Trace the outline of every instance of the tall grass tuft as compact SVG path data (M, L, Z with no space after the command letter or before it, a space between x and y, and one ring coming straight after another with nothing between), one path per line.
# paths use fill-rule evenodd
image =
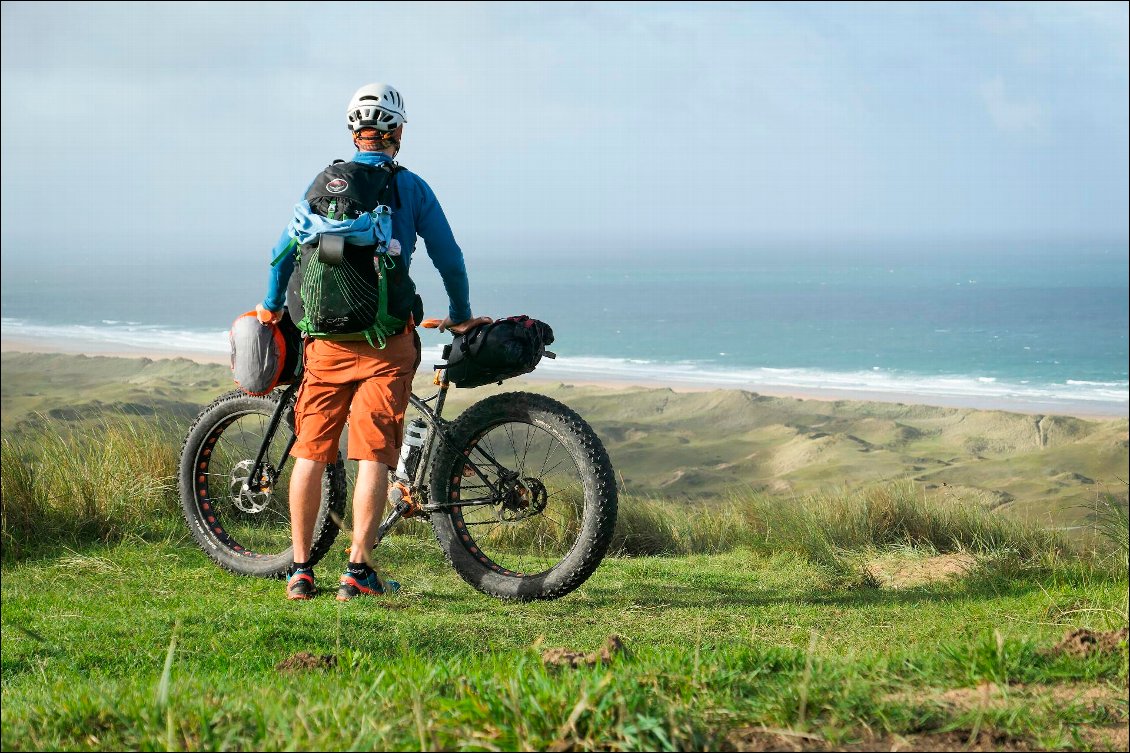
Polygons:
M944 553L960 551L1007 556L1017 562L1035 562L1067 553L1067 543L1055 532L995 514L975 504L926 498L913 483L903 483L858 490L829 491L823 494L789 498L756 493L735 493L717 504L692 504L622 494L610 552L620 556L668 556L720 553L745 548L765 553L790 552L841 573L859 571L856 553L906 548ZM478 543L491 550L565 554L576 538L582 499L553 508L552 520L537 516L513 525L496 527ZM396 530L398 534L430 538L428 527L419 523Z
M1106 545L1107 552L1103 553L1103 559L1117 571L1125 574L1130 568L1130 512L1125 501L1112 494L1107 493L1100 496L1092 506L1090 517L1094 528Z
M844 490L790 499L753 492L732 494L720 504L692 506L639 498L623 498L612 550L627 556L663 554L678 555L720 552L742 547L764 552L791 552L821 563L842 567L844 553L910 547L940 552L967 551L998 554L1006 551L1023 561L1064 554L1068 546L1055 532L994 514L977 505L927 499L915 485L909 482L856 490Z
M857 490L809 496L791 503L760 498L747 507L753 526L764 525L767 545L805 552L827 548L846 550L910 547L929 549L942 553L964 550L988 553L1008 550L1024 560L1062 552L1067 545L1055 532L995 514L977 505L927 498L913 482L903 482Z
M63 421L45 420L29 431L3 438L0 447L0 547L0 557L6 562L21 559L45 547L76 547L91 543L116 541L128 534L144 533L167 524L178 509L176 476L179 448L168 440L168 428L123 417L107 417L99 423L76 432Z

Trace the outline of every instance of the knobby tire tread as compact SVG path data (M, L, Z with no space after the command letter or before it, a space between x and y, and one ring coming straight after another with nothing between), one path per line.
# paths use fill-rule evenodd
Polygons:
M225 570L240 575L253 577L282 578L293 561L290 548L273 557L254 559L230 550L208 533L192 486L201 445L219 422L225 419L238 407L253 407L265 411L267 416L272 413L283 392L281 388L264 396L251 396L237 389L221 395L201 411L187 432L181 450L178 478L182 517L198 545L210 559ZM335 464L328 464L322 480L321 505L310 556L311 565L317 563L328 553L339 532L346 499L346 475L340 453ZM285 416L275 432L291 431Z
M430 514L433 531L449 563L469 585L486 594L503 600L524 601L557 599L575 590L593 574L607 552L612 539L616 521L618 499L614 472L605 448L590 426L571 408L549 397L533 393L511 392L491 396L471 406L450 427L451 443L442 443L431 470L430 491L432 503L441 504L449 500L449 483L456 462L462 463L462 452L470 441L487 427L511 420L523 420L536 415L575 443L582 456L577 458L585 484L591 486L591 495L586 489L585 520L580 533L580 542L564 559L546 573L533 576L504 576L494 572L470 555L459 540L449 513L437 512Z

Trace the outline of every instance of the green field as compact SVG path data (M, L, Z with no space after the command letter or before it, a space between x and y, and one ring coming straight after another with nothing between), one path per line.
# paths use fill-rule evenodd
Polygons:
M905 406L770 399L739 392L680 394L659 390L544 389L579 409L605 438L624 484L615 552L578 591L558 601L516 605L484 597L459 580L422 524L404 528L377 549L377 562L405 586L397 597L337 603L331 593L346 557L339 546L316 571L327 592L307 604L285 602L281 582L238 578L216 568L197 547L178 517L174 475L182 430L201 404L228 387L226 369L185 362L3 354L3 536L0 746L5 749L112 749L825 750L1126 750L1128 717L1126 465L1126 421L1087 421ZM595 653L614 634L625 648L576 667L560 664L562 650ZM730 435L755 457L724 467L727 448L709 438ZM1089 521L1087 539L1037 526L1047 520ZM978 496L1012 489L1013 499Z
M903 738L921 746L960 749L967 739L994 741L1025 749L1125 748L1127 649L1085 657L1045 652L1070 628L1108 629L1126 625L1126 580L1078 564L1001 570L988 558L975 558L963 573L932 582L921 573L938 570L938 557L908 550L883 555L884 573L919 573L896 587L849 585L802 557L740 550L717 555L609 559L582 589L559 602L509 605L484 597L462 583L430 542L396 536L380 558L405 587L395 598L338 604L329 592L309 603L286 603L279 582L237 578L217 570L185 536L160 541L132 540L5 567L3 578L3 746L7 749L638 749L694 749L761 745L764 728L785 731L775 743L888 744ZM593 652L612 634L621 636L627 651L593 667L555 668L542 663L544 650L559 647ZM300 651L335 657L331 668L281 673L275 666ZM339 554L317 574L331 584L345 558Z

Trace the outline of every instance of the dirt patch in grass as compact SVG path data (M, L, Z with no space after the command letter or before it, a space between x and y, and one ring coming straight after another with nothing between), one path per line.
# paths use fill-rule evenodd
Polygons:
M592 652L573 651L563 648L551 648L542 652L542 660L546 667L567 667L594 666L598 663L608 664L612 661L613 657L625 651L624 643L618 635L610 635L598 651Z
M1043 653L1053 656L1065 655L1077 657L1084 657L1097 653L1113 653L1127 645L1130 629L1123 628L1115 631L1098 632L1087 629L1079 629L1068 631L1060 642L1051 648Z
M882 700L912 705L931 703L942 706L951 715L982 711L1000 711L1009 707L1031 706L1035 704L1059 707L1082 705L1092 712L1104 710L1107 718L1122 719L1114 725L1077 725L1070 730L1091 748L1098 750L1127 750L1126 691L1110 685L1083 683L1036 685L1016 684L1004 687L989 682L976 687L949 689L926 688L920 691L891 694ZM1034 742L1013 738L1001 739L998 733L983 733L991 738L979 739L973 747L965 748L964 743L969 734L955 732L944 735L913 735L876 738L858 747L846 746L842 750L997 750L1040 750ZM832 748L808 747L804 748L775 748L781 750L823 750ZM1074 741L1069 732L1064 732L1064 742L1071 745ZM956 746L946 746L956 740ZM994 747L1001 742L1005 747Z
M335 655L316 655L306 652L299 652L284 660L275 666L278 672L294 672L336 668L338 663Z
M1125 693L1110 686L1099 684L1071 683L1048 685L1033 685L1015 684L1004 687L989 682L978 686L943 690L935 688L926 688L920 691L895 693L884 697L884 701L913 705L925 703L934 703L945 707L954 713L981 709L996 710L1007 707L1012 703L1027 705L1037 702L1043 702L1058 706L1081 704L1090 709L1105 708L1117 717L1125 712L1119 710L1119 702L1125 703Z
M975 568L977 564L976 558L969 553L959 552L912 560L902 559L877 559L867 564L866 569L868 574L880 587L892 589L906 589L963 576Z
M1080 736L1092 749L1099 750L1126 751L1130 745L1130 726L1124 722L1120 724L1099 727L1093 726L1083 726L1078 729Z
M783 730L773 730L762 728L744 728L733 731L727 738L725 749L736 751L985 751L1030 751L1041 750L1029 741L994 732L984 731L972 738L970 732L955 732L900 735L869 736L855 742L832 744L815 735L810 735Z

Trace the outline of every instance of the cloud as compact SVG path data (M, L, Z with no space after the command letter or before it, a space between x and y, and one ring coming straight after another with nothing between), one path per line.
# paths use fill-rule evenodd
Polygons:
M1037 103L1022 101L1012 98L1006 89L1003 77L997 76L982 83L979 88L980 97L994 125L1002 132L1016 134L1037 132L1043 127L1043 108Z

